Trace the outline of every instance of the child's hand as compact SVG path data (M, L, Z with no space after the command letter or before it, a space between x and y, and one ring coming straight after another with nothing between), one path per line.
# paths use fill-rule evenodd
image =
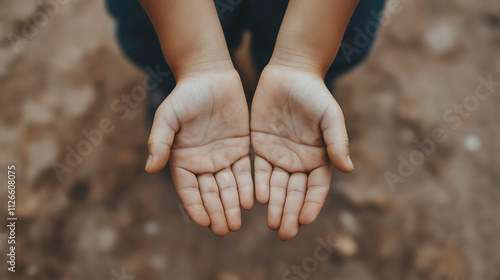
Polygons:
M285 66L268 65L262 74L253 101L251 113L251 137L252 145L256 153L255 168L256 198L262 204L268 203L268 226L274 230L279 229L279 237L283 240L291 239L297 234L300 226L310 224L317 218L329 191L333 165L343 172L351 172L353 167L349 157L347 135L342 111L326 87L320 76L307 71Z
M149 157L146 170L151 173L156 173L163 169L169 158L173 181L179 196L189 216L199 225L205 227L209 226L214 233L220 236L226 235L228 230L235 231L241 227L240 203L244 209L250 209L253 205L253 187L249 155L249 116L246 102L239 76L235 69L218 71L208 71L194 74L180 80L174 90L165 100L157 110L149 140Z

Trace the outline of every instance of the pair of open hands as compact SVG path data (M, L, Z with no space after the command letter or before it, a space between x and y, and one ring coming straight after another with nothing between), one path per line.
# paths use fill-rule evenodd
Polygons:
M333 166L347 173L354 169L348 154L348 140L342 111L319 75L291 67L268 65L262 74L253 100L250 119L244 93L238 73L234 69L196 73L178 81L177 86L157 110L149 140L149 155L146 170L151 173L159 172L169 160L173 181L180 199L192 221L203 227L209 227L216 235L223 236L241 227L241 207L248 210L252 208L254 201L254 190L249 153L250 141L256 153L254 165L255 179L255 195L259 203L268 205L267 225L274 230L279 230L279 239L286 240L293 238L298 232L301 225L308 225L317 218L329 191Z

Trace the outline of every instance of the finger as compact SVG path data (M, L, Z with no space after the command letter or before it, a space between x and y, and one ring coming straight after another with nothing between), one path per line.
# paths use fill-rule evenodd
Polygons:
M270 184L270 194L268 208L268 227L273 230L276 230L280 227L284 204L285 204L286 191L290 175L284 170L278 167L274 167L271 177Z
M180 168L172 168L172 179L179 197L186 211L189 216L194 222L200 226L204 227L208 227L210 224L210 219L203 205L202 199L200 195L199 187L198 182L196 175L184 169Z
M283 216L280 227L279 232L279 236L281 240L288 240L294 237L298 232L300 227L299 220L299 215L305 198L307 181L308 177L306 173L293 173L290 177L288 184L286 198L283 212Z
M331 180L332 172L332 166L322 166L312 171L309 175L307 185L307 190L305 199L304 204L300 213L299 221L301 225L307 225L313 222L318 216L323 206L327 196L329 192Z
M169 158L171 146L172 146L175 134L179 130L177 119L174 113L174 111L169 109L168 103L165 105L161 105L156 111L150 135L148 141L149 154L145 169L149 173L156 173L162 170L166 164Z
M241 226L241 212L240 207L237 187L235 179L233 174L230 168L226 168L216 173L215 177L217 184L219 188L220 196L224 210L225 215L229 230L233 231L237 231Z
M255 171L255 185L256 199L260 204L264 204L268 203L270 194L270 181L272 170L272 165L263 158L257 155L256 154L254 163Z
M198 176L198 180L200 188L201 196L203 203L208 214L210 218L210 228L212 232L219 236L224 236L228 234L228 228L226 219L224 214L224 210L219 196L219 189L215 179L212 174L207 173Z
M343 172L350 172L355 170L349 155L349 142L344 119L342 111L339 105L334 101L333 99L327 107L325 114L321 123L321 129L323 133L324 140L327 146L327 150L330 160L336 168Z
M251 166L249 157L246 157L239 160L233 164L232 169L233 173L235 177L239 193L240 204L243 209L248 210L253 207L254 200L254 196L253 183L251 173Z

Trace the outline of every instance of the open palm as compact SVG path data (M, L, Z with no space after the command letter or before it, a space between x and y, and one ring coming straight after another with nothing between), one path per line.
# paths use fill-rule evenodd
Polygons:
M166 164L169 159L173 182L188 215L199 225L204 227L209 226L214 233L220 236L226 235L228 230L235 231L241 227L241 216L240 205L247 210L253 206L253 187L249 155L249 121L247 105L239 77L235 69L221 72L197 74L179 81L175 89L165 100L157 110L149 140L150 156L146 170L151 173L159 172Z
M280 238L285 240L295 237L301 225L310 224L317 218L329 191L332 172L332 162L340 171L349 172L353 170L352 164L348 156L348 142L343 115L339 106L326 87L321 77L309 72L282 66L267 66L262 74L252 103L251 120L251 141L256 154L255 163L256 200L263 204L268 203L268 226L275 230L279 229Z

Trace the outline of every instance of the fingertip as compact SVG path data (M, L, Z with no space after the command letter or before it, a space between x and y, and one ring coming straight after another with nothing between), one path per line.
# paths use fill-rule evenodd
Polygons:
M281 241L287 241L292 239L298 234L298 230L294 231L286 230L282 230L281 227L278 233L278 236Z
M270 209L270 207L268 207L268 212L267 223L268 227L272 230L277 230L280 228L281 220L281 214L279 210L280 209Z
M281 241L287 241L295 237L298 233L300 228L300 224L299 224L296 216L294 217L287 217L285 216L281 224L278 235Z
M210 219L205 209L200 205L200 207L197 207L193 205L193 206L186 208L185 209L188 215L198 226L203 227L205 228L210 226Z
M315 219L306 218L308 217L302 217L302 215L299 219L300 224L304 226L310 225L314 220Z
M168 161L172 144L174 140L175 134L179 129L176 118L172 110L165 110L164 102L157 111L155 115L148 140L148 145L149 155L145 170L149 173L156 173L162 170Z
M229 231L234 232L238 231L241 227L242 225L241 220L234 222L230 224L228 228L229 228Z
M213 225L210 225L210 230L215 234L220 237L224 237L228 235L229 231L227 225L221 226L216 226L215 224L211 224Z
M354 170L354 166L351 158L350 155L345 152L341 152L337 150L336 151L334 147L328 147L328 152L331 163L335 166L335 168L342 172L346 173L350 173Z
M278 230L279 228L279 224L274 223L268 220L267 224L269 229L273 230L274 231Z
M151 174L155 174L156 173L160 171L152 167L153 161L153 156L150 154L147 159L145 167L145 171Z
M208 228L210 225L210 220L208 219L204 220L202 221L204 222L201 222L195 223L199 226L204 228Z
M256 198L259 204L264 205L268 203L270 194L269 193L269 186L267 186L263 184L258 184L260 185L256 186Z
M236 208L228 211L226 211L226 219L228 227L229 230L234 232L235 231L239 230L241 227L241 212L240 208Z
M206 228L210 226L210 219L208 215L209 214L204 213L204 217L202 213L202 217L198 217L195 219L192 220L197 224L197 225L201 227Z
M281 230L278 234L279 239L282 241L287 241L291 240L294 236L290 236L289 234L285 233L286 234L281 233Z
M345 173L349 173L353 171L354 171L354 166L351 159L350 155L346 155L348 156L341 156L337 157L337 160L333 161L332 162L335 167L340 171Z
M347 172L352 172L354 170L354 166L351 158L349 154L346 158L346 163L349 171Z
M146 163L145 169L149 169L147 168L151 165L152 159L152 155L148 155L148 157Z
M239 198L241 199L240 203L242 208L245 210L250 210L252 209L254 204L254 200L253 195L252 197L243 199L244 198Z
M299 217L299 223L304 226L308 225L314 222L317 217L318 217L319 213L315 213L318 211L312 209L304 208L300 214Z
M169 150L166 149L169 147L165 147L165 149L160 152L154 150L151 146L150 151L150 152L147 159L145 167L145 171L151 174L154 174L160 172L165 166L168 160L169 156Z
M336 102L332 102L324 116L321 125L324 140L327 146L328 155L332 164L339 170L347 173L353 171L354 168L349 156L349 139L347 133L344 117L341 109Z
M215 234L220 237L224 237L225 236L229 233L229 229L225 216L222 214L211 214L210 219L210 224L209 229Z

